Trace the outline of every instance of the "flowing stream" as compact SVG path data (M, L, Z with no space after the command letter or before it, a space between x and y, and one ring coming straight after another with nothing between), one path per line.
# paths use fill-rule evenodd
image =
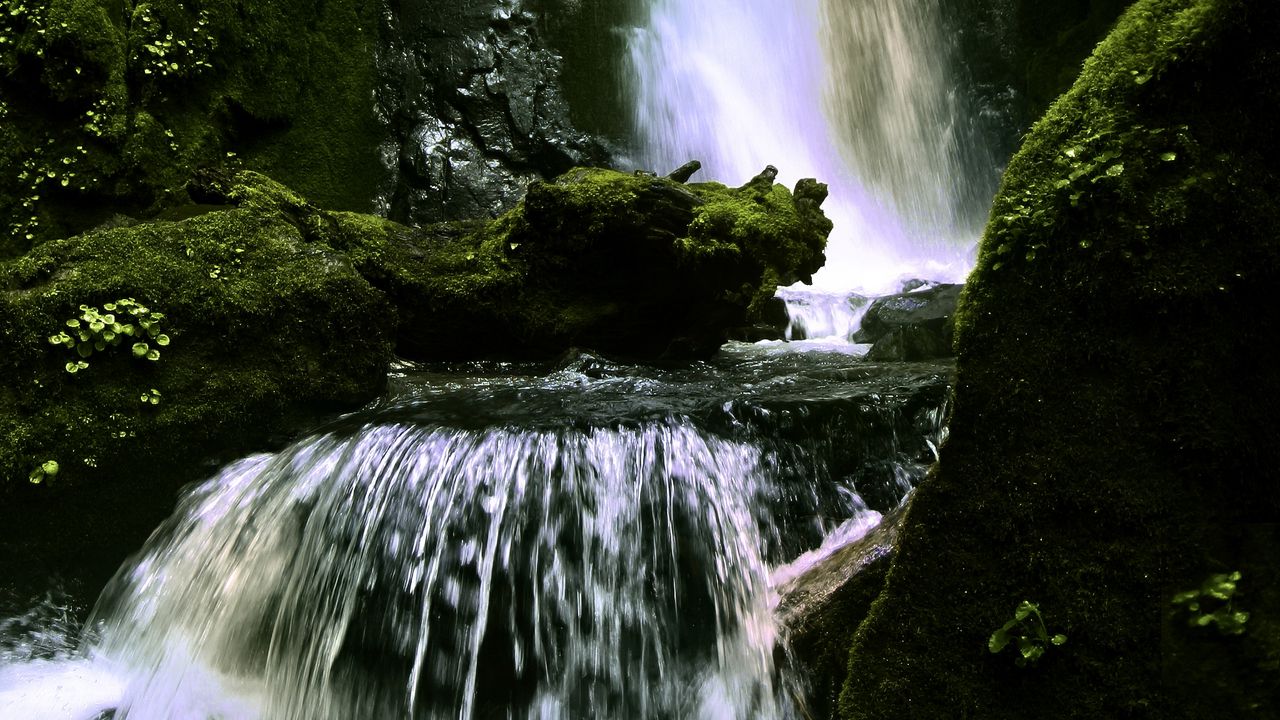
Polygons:
M857 537L900 500L923 472L941 438L948 394L946 364L872 365L855 356L763 344L730 346L719 361L674 370L618 365L587 355L573 355L554 367L483 365L400 368L386 397L361 412L336 420L278 453L243 458L187 492L176 511L106 588L86 624L75 622L56 593L37 600L26 613L0 622L0 717L72 720L268 720L366 718L793 718L804 687L779 652L775 588L821 557L824 537Z
M57 584L0 615L0 720L324 720L416 718L786 719L803 717L804 679L791 669L774 612L780 588L898 505L927 469L944 437L950 367L944 363L873 365L847 345L873 293L895 290L906 277L962 280L992 184L980 143L963 121L968 109L950 73L946 37L932 0L648 0L648 21L629 36L641 165L663 172L698 158L707 177L740 184L774 163L788 183L815 176L832 187L825 208L837 225L816 287L779 289L808 345L731 345L713 362L672 369L619 365L579 353L552 365L399 366L384 399L317 429L278 452L242 458L186 492L176 510L105 588L91 612Z

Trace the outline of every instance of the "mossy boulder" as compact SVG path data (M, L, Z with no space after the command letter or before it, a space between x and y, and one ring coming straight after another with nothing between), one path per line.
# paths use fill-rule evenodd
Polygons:
M184 200L178 190L196 167L218 164L232 154L248 168L263 170L327 206L352 210L368 210L383 171L376 151L383 134L374 114L374 53L379 5L361 0L327 2L210 0L196 4L165 0L111 2L104 0L15 0L0 7L0 168L0 258L17 256L38 242L82 232L119 212L148 215Z
M215 464L271 445L325 414L358 406L381 393L389 364L394 313L383 295L362 278L344 255L307 238L289 204L303 202L279 186L268 186L238 207L188 208L193 217L108 228L44 243L20 259L0 263L0 459L0 546L6 562L34 563L18 542L44 551L67 544L88 555L124 526L144 532L171 510L175 489L210 472Z
M390 297L402 313L396 351L412 359L454 359L484 357L554 357L573 345L639 359L683 358L710 355L726 340L730 329L747 325L766 311L777 286L808 280L824 261L823 250L831 225L819 209L827 190L820 182L801 180L794 193L774 182L772 168L739 189L715 183L682 184L672 179L582 167L549 182L533 182L516 208L492 222L448 223L412 229L359 214L325 214L337 247L349 253L359 270Z
M1263 350L1280 340L1280 310L1273 298L1280 272L1280 138L1274 130L1280 106L1280 5L1238 0L1143 0L1130 9L1089 60L1074 87L1036 124L1005 175L957 319L957 387L949 437L933 474L918 488L883 590L854 636L839 712L840 718L1037 717L1263 718L1277 716L1278 594L1274 569L1276 533L1247 529L1280 518L1280 444L1275 442L1274 413L1280 398L1280 365ZM1195 631L1171 599L1233 568L1243 570L1235 610L1252 613L1242 635ZM987 641L1025 599L1038 604L1049 633L1069 638L1026 667L1016 667L1012 651L989 653Z

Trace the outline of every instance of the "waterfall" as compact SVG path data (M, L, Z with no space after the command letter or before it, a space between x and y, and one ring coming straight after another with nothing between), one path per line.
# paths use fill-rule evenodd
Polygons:
M59 703L81 697L80 677L95 680L93 706L117 708L115 720L427 718L775 718L786 717L773 656L776 638L761 534L770 528L765 467L759 448L706 435L683 420L671 420L624 427L550 431L496 429L468 431L392 423L367 426L351 437L317 436L279 454L254 456L231 465L191 495L102 596L82 660L66 662L46 683L52 688L32 717L58 717ZM9 671L39 674L53 668L26 663ZM0 715L6 706L4 674L0 672Z
M792 184L801 177L815 177L829 184L831 195L823 208L836 225L828 244L827 263L813 280L818 292L892 293L904 277L961 282L972 264L972 255L996 178L965 101L949 71L951 56L934 0L650 0L647 24L633 32L629 48L640 165L663 173L695 158L704 161L705 177L739 185L771 163L780 169L780 181Z

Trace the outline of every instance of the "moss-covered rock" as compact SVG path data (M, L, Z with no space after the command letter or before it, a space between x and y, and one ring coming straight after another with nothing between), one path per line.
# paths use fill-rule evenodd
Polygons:
M1265 352L1280 336L1274 285L1280 269L1280 141L1273 121L1280 113L1280 11L1276 4L1233 0L1143 0L1131 8L1085 66L1079 81L1034 128L1007 171L957 321L958 380L950 436L934 474L918 490L884 589L855 634L839 715L849 718L1276 717L1276 574L1257 570L1275 551L1239 551L1242 524L1276 521L1280 513L1280 444L1275 443L1274 410L1280 398L1280 366ZM1247 567L1236 608L1253 613L1244 635L1200 637L1205 647L1186 653L1186 622L1172 622L1174 593L1197 587L1211 574ZM988 653L987 640L1024 599L1038 603L1050 633L1064 632L1069 639L1028 668L1016 667L1010 655ZM1210 654L1228 660L1204 666L1239 675L1225 679L1163 667L1163 659ZM1274 542L1275 533L1245 533L1255 543Z
M390 358L394 314L383 295L364 281L345 256L307 238L286 203L300 200L275 185L232 208L190 208L193 217L108 228L42 244L21 259L0 263L0 403L0 527L15 538L42 538L41 528L91 538L96 530L140 516L154 521L154 513L123 500L149 497L167 511L177 486L209 471L203 463L227 459L267 445L323 413L356 406L381 392ZM19 560L6 540L5 556ZM128 512L111 512L118 499Z
M811 180L798 183L795 193L773 182L772 169L736 190L716 183L681 184L671 179L596 169L576 169L551 182L532 182L523 201L509 213L489 223L450 223L414 229L356 214L326 214L339 238L336 246L350 253L359 270L392 298L402 315L396 350L413 359L486 357L551 357L574 345L636 358L709 356L725 341L729 329L746 325L755 313L764 313L777 286L808 279L824 262L823 250L831 225L820 210L826 187Z
M264 170L329 207L368 210L381 173L376 148L382 134L373 109L374 57L378 5L367 1L250 3L242 0L208 0L196 4L165 0L111 2L100 0L11 0L0 5L0 168L0 257L14 257L40 241L84 231L118 212L149 214L183 199L170 190L181 187L196 167L215 164L234 153L247 167Z

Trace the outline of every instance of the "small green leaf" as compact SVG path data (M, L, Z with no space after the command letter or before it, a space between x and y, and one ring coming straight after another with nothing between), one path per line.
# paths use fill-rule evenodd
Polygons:
M165 334L160 334L155 337L156 344L160 346L165 346L169 345L170 341L169 337Z
M1176 161L1177 155L1175 152L1165 152L1160 155L1160 159L1163 161L1168 162Z
M42 464L41 469L46 476L52 477L57 475L60 469L59 464L53 460L48 460Z
M157 361L160 356L160 351L153 349L148 351L146 355L146 359L150 361Z
M148 344L144 342L136 343L132 346L132 353L134 357L141 358L147 355L149 348Z
M1056 646L1061 646L1067 641L1067 637L1063 634L1056 634L1051 639L1052 644Z
M991 653L997 653L1004 649L1009 644L1009 638L1006 632L1001 631L997 631L989 638L988 648Z

